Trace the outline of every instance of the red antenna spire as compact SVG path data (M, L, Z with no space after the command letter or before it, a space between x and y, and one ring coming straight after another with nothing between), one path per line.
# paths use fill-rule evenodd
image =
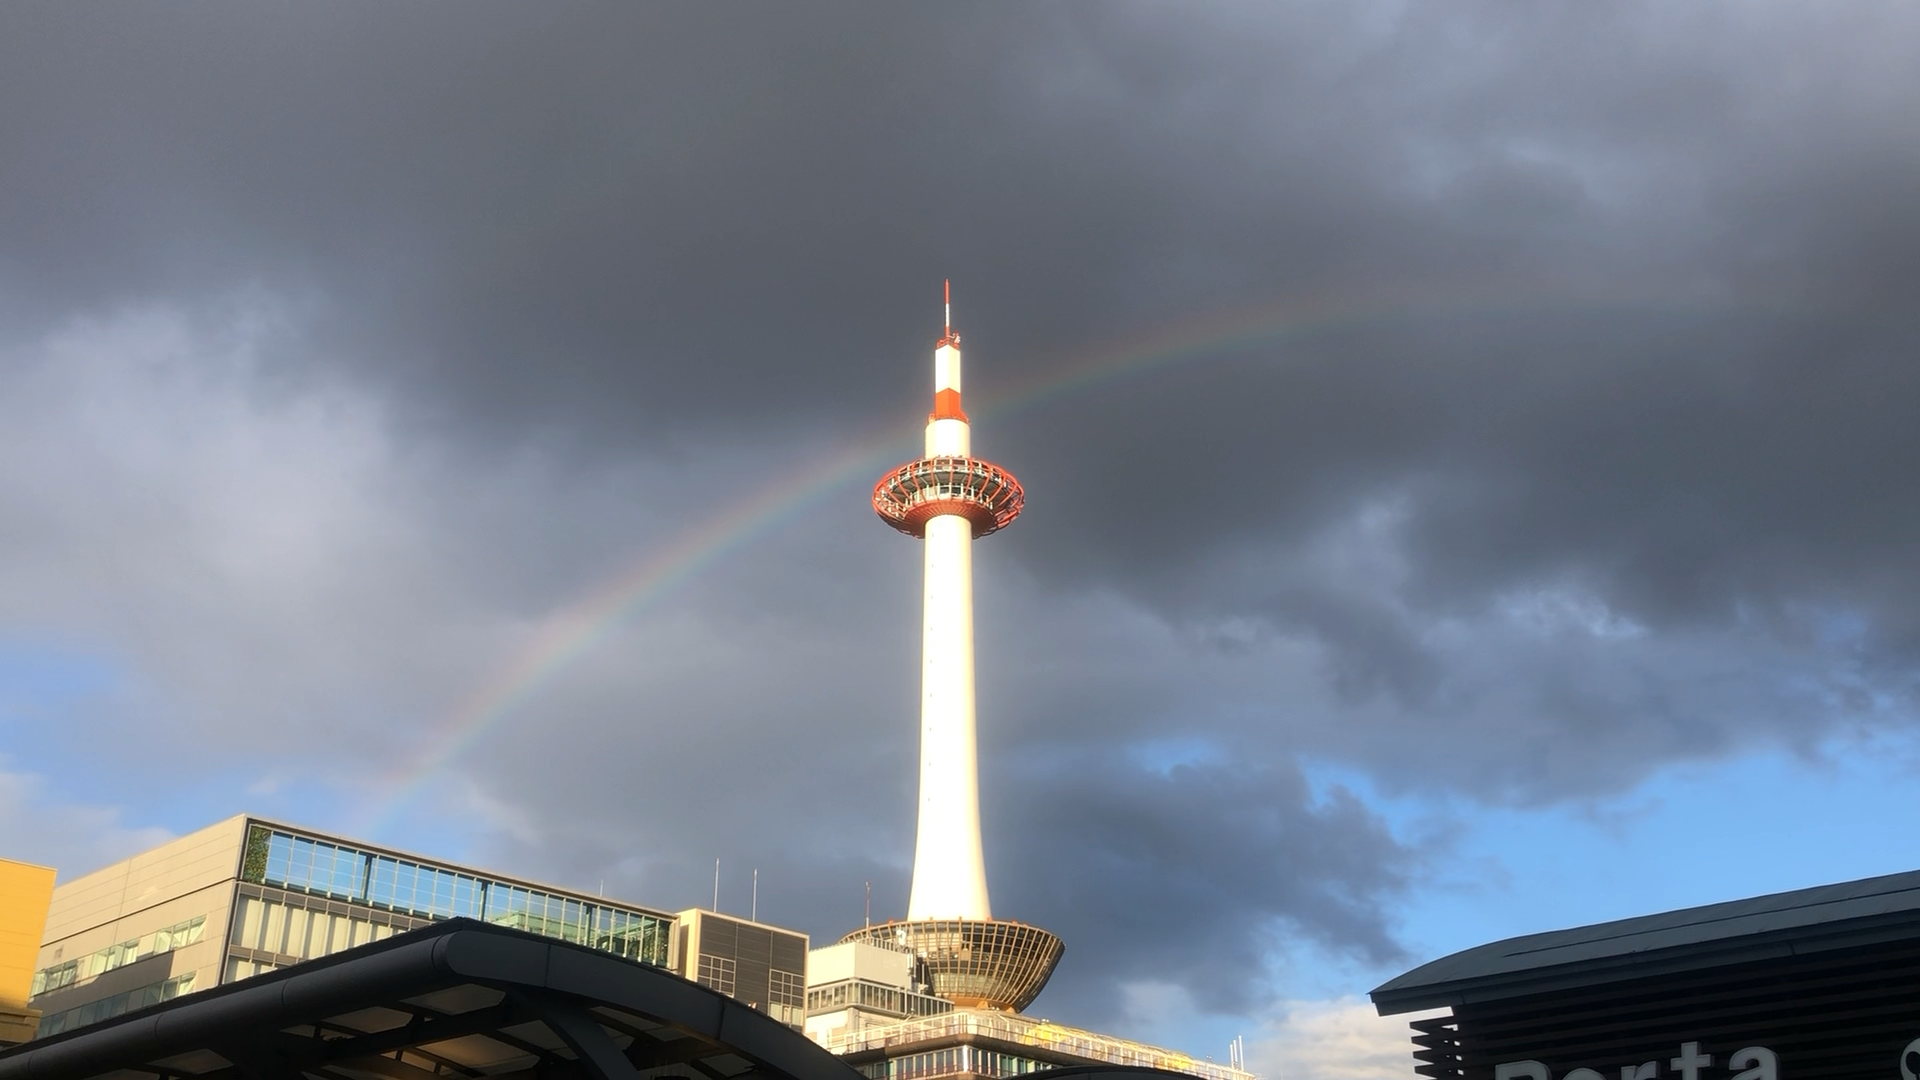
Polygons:
M960 340L959 335L953 332L951 325L951 300L950 279L943 279L943 298L945 310L944 334L939 343L940 347L951 345L957 347Z

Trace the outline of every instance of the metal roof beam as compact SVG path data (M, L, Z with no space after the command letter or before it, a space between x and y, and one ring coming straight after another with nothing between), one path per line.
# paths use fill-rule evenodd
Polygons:
M548 995L536 995L523 992L524 997L543 1022L557 1034L577 1056L580 1063L595 1080L640 1080L639 1073L603 1027L599 1018L577 1004Z

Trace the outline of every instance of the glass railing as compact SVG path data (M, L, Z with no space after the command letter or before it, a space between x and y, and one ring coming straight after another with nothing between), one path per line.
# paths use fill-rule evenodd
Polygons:
M1150 1067L1189 1074L1208 1080L1255 1080L1251 1072L1194 1058L1176 1051L1037 1020L1019 1014L964 1010L906 1021L900 1023L832 1034L820 1041L836 1055L970 1036L1029 1046L1106 1064ZM886 1080L920 1080L916 1077L890 1076Z

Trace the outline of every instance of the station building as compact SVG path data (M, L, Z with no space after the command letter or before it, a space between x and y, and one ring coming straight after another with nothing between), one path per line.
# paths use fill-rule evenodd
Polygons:
M888 947L885 934L871 934L812 951L808 965L806 1034L871 1080L995 1080L1051 1070L1108 1067L1152 1070L1211 1080L1253 1080L1251 1074L1231 1064L1219 1064L1165 1048L1059 1024L1012 1010L961 1004L939 994L932 964L908 943Z
M1509 939L1437 959L1380 986L1370 995L1380 1015L1445 1010L1413 1021L1415 1073L1436 1080L1788 1080L1920 1080L1920 870Z
M466 918L451 918L321 957L194 992L0 1051L0 1080L482 1080L859 1080L858 1075L792 1028L741 1001L681 979L658 966L574 941Z
M140 1008L330 955L449 919L467 918L585 947L674 972L730 995L799 1029L807 943L806 935L707 912L671 913L424 857L242 814L75 879L54 889L27 994L41 1036L53 1035Z
M474 920L456 918L29 1042L0 1053L0 1080L470 1080L860 1080L859 1073L794 1030L748 1004L606 951ZM1148 1070L1095 1067L1058 1070L1050 1080L1183 1080Z

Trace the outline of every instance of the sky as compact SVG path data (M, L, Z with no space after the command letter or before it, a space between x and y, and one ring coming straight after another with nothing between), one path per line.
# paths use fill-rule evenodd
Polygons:
M1900 2L1097 4L328 4L14 5L0 11L0 789L10 855L75 873L246 811L671 909L718 902L825 940L905 908L913 835L921 553L871 514L873 479L917 453L946 278L964 343L975 449L1024 481L1027 513L975 549L983 821L994 912L1058 932L1068 952L1033 1013L1223 1059L1235 1034L1268 1077L1402 1077L1410 1064L1403 1018L1374 1019L1364 993L1415 964L1495 938L1920 867L1920 761L1920 426L1919 8Z

